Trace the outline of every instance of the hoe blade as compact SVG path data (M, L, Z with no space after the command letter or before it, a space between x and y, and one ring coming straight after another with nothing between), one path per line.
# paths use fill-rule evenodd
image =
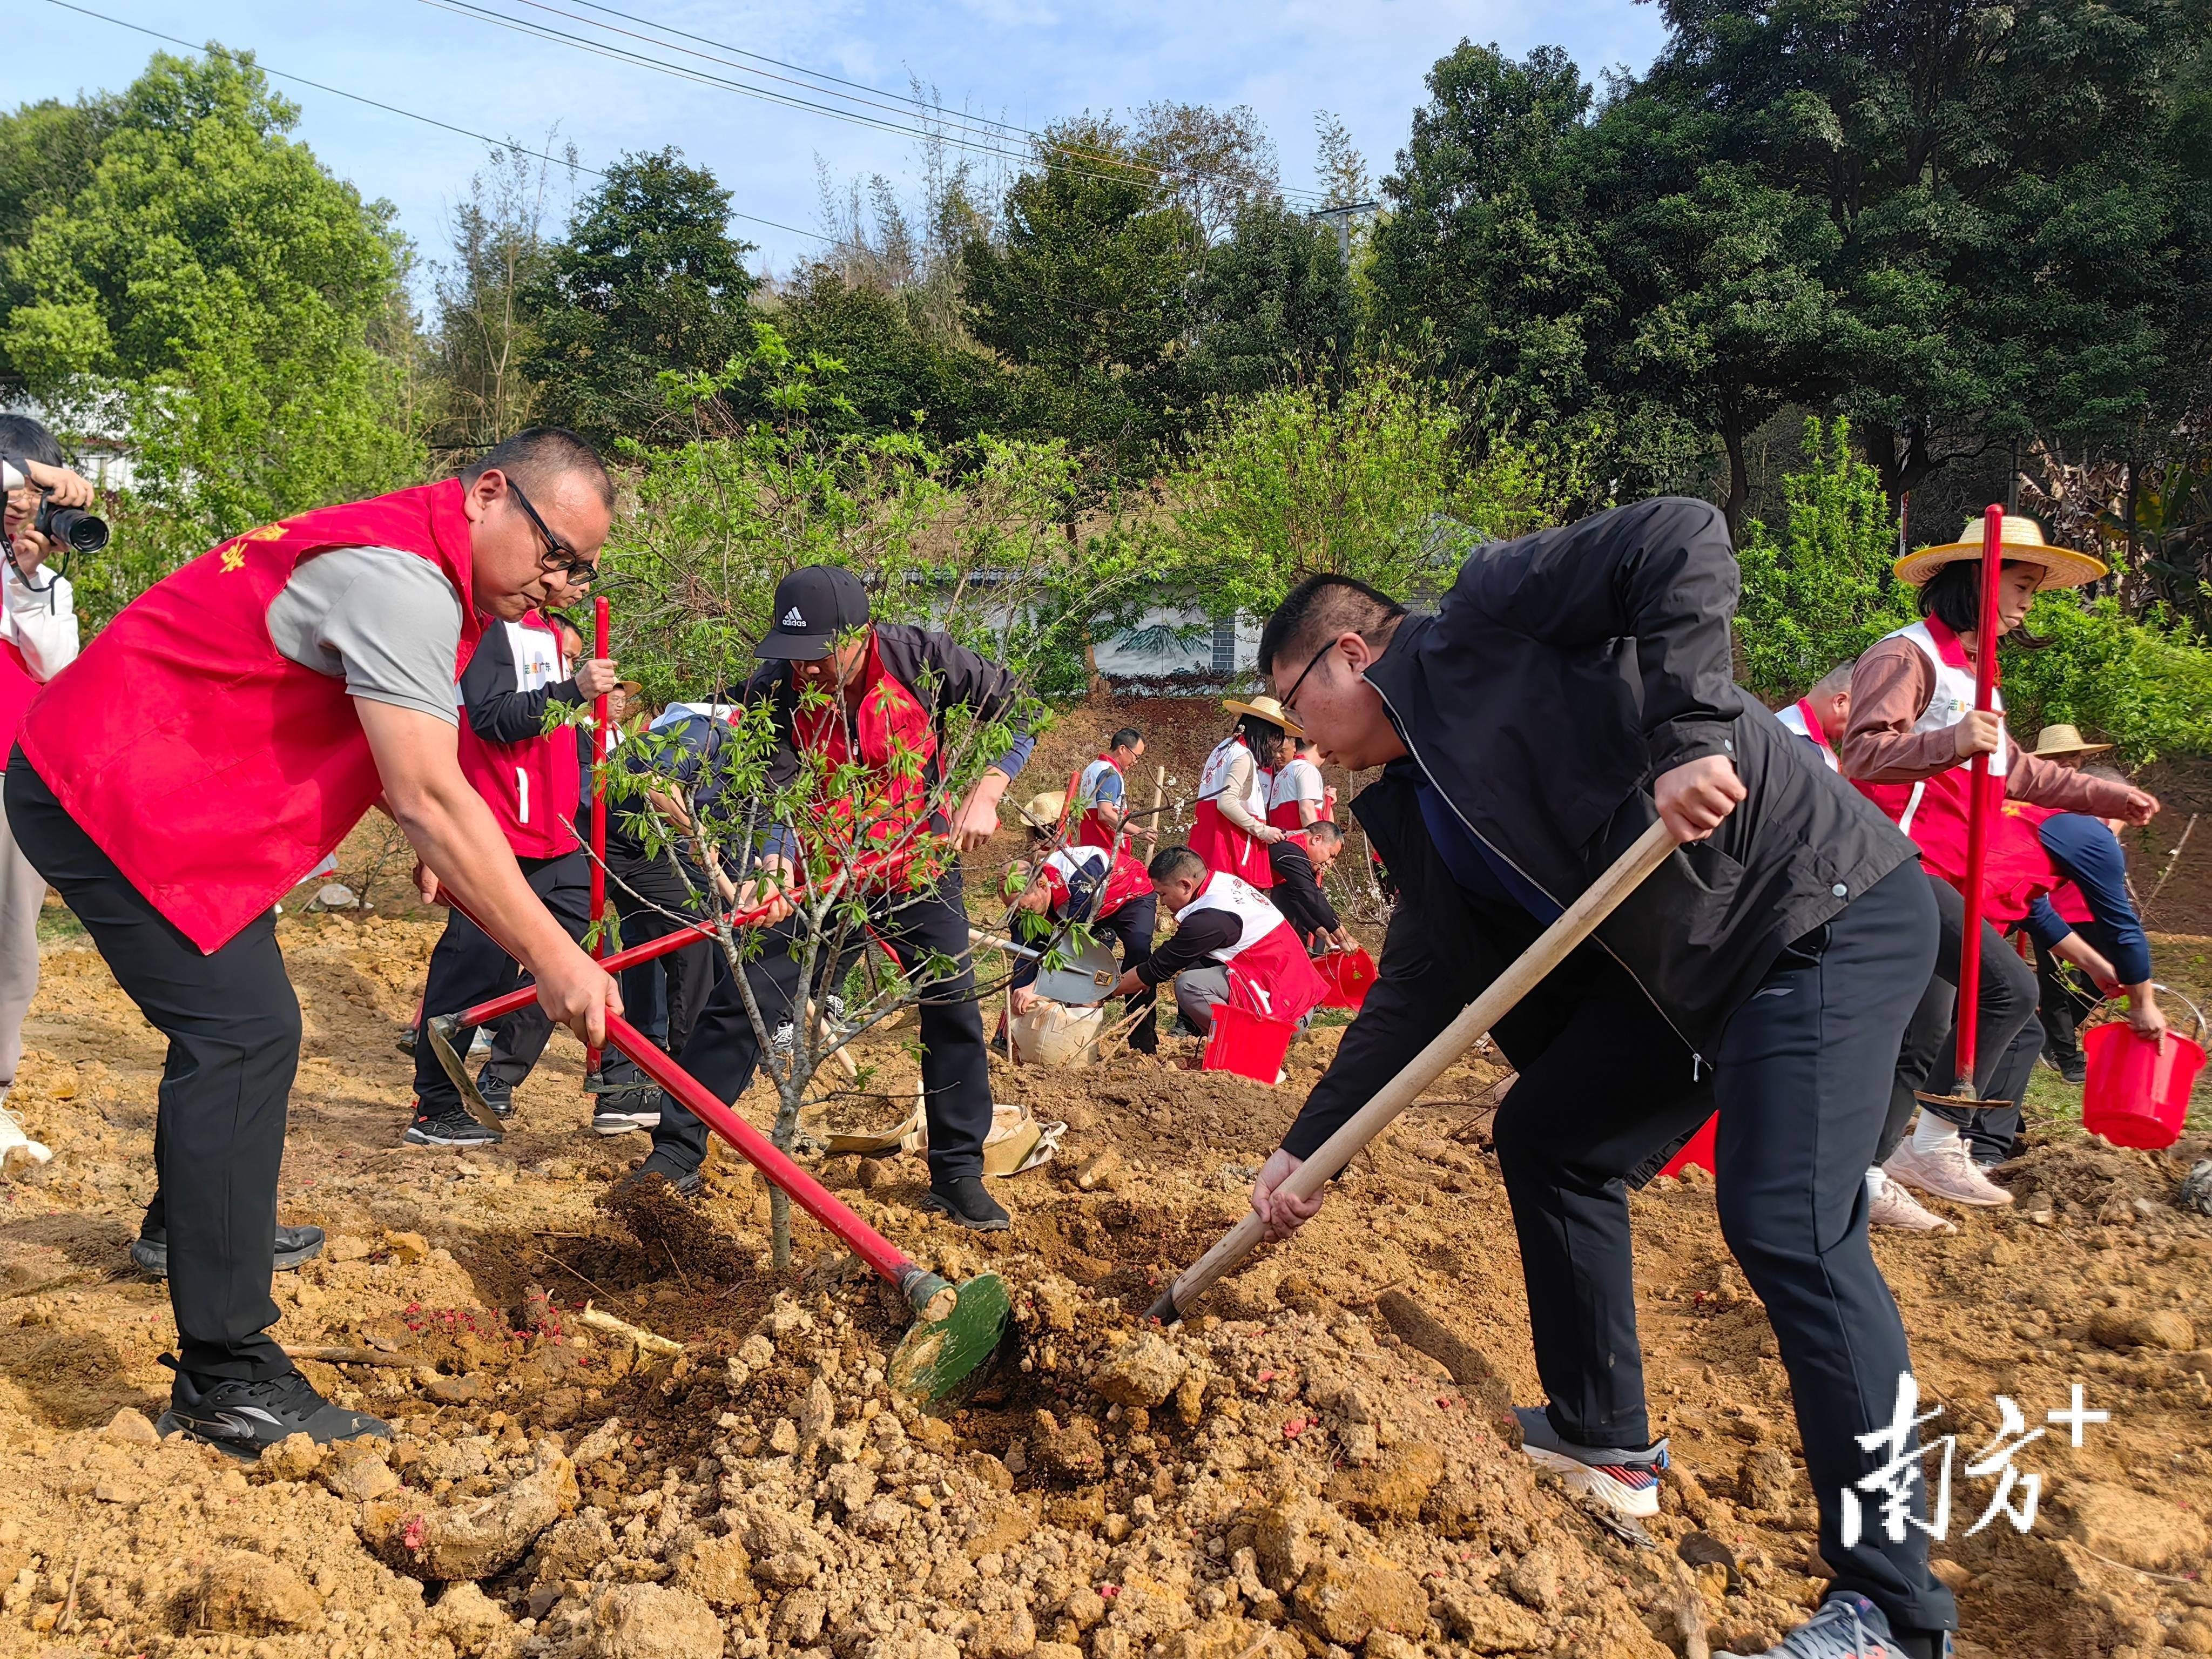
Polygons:
M952 1393L988 1360L999 1346L1011 1314L1011 1298L1005 1281L996 1273L983 1273L952 1287L933 1274L908 1291L917 1310L917 1318L892 1356L888 1373L891 1386L915 1398L939 1400Z

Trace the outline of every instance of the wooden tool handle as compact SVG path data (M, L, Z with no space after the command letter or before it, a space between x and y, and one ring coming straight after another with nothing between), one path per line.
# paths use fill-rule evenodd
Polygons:
M1509 968L1285 1181L1277 1191L1300 1198L1311 1197L1343 1169L1358 1152L1442 1075L1476 1041L1580 945L1612 911L1672 854L1678 843L1664 823L1655 821ZM1154 1316L1171 1321L1261 1243L1264 1223L1253 1212L1179 1277L1151 1310Z

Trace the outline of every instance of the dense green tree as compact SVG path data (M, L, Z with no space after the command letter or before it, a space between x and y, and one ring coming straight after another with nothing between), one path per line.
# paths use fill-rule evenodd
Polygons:
M940 442L971 437L998 426L1004 393L1004 372L991 355L932 327L921 294L848 280L836 268L819 264L803 270L783 295L777 324L794 354L833 358L846 368L842 388L854 420L873 430L916 427Z
M752 319L748 301L757 283L742 262L752 246L729 234L729 195L705 169L685 165L672 147L656 153L626 156L609 169L604 185L582 204L533 295L537 329L527 372L539 388L538 414L606 443L623 435L644 440L672 430L674 420L659 377L665 371L686 375L718 369L750 345Z
M1212 252L1194 285L1192 325L1194 337L1180 370L1181 389L1194 404L1209 397L1245 394L1290 380L1308 380L1347 366L1356 343L1357 310L1352 285L1333 229L1268 198L1250 202L1237 216L1231 237Z
M544 223L556 181L556 163L511 143L493 151L486 167L471 178L468 195L453 214L450 257L439 269L434 291L434 399L428 423L432 445L442 451L465 453L489 447L532 423L539 400L538 389L527 373L538 346L538 308L556 246ZM571 179L575 163L573 148L567 157Z
M104 139L114 118L115 100L102 96L67 104L52 99L22 106L0 118L0 249L17 246L27 239L33 224L48 211L71 202L90 181Z
M1032 163L1006 193L1002 239L970 240L963 252L966 324L977 339L1020 370L1010 409L1024 428L1054 433L1123 467L1135 463L1157 441L1188 319L1188 288L1196 235L1189 214L1176 200L1157 163L1111 121L1085 118L1050 128Z

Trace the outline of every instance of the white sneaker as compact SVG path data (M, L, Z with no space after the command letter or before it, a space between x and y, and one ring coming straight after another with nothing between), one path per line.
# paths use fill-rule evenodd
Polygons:
M1900 1183L1881 1174L1878 1188L1869 1204L1869 1226L1915 1232L1955 1232L1954 1224L1922 1206Z
M49 1148L30 1137L14 1112L4 1105L5 1090L0 1088L0 1170L11 1177L25 1170L48 1163L53 1155Z
M1886 1176L1944 1200L1977 1207L2000 1207L2014 1203L2013 1193L1989 1180L1976 1164L1961 1138L1948 1137L1938 1150L1920 1150L1908 1137L1883 1165Z

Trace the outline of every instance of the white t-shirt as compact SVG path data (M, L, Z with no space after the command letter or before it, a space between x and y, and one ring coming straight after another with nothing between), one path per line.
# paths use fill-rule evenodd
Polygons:
M24 581L11 562L0 561L0 637L18 648L33 678L44 684L75 659L79 649L78 622L73 609L73 589L66 578L43 567L33 575L40 585L35 590Z
M1314 802L1317 807L1325 799L1325 784L1320 770L1312 762L1297 757L1274 772L1268 800L1269 810L1303 801Z

